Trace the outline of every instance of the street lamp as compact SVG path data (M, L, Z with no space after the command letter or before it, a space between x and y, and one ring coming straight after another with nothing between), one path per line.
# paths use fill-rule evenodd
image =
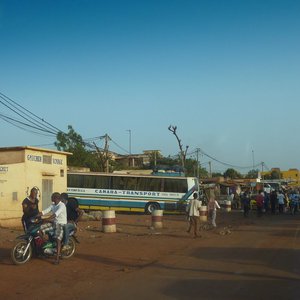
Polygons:
M131 130L130 129L125 131L129 132L129 153L131 156Z

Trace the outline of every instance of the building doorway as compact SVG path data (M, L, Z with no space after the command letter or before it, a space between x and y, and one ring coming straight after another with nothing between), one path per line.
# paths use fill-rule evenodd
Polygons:
M53 192L53 180L51 179L42 179L42 210L46 209L48 207L52 204L51 197L51 196Z

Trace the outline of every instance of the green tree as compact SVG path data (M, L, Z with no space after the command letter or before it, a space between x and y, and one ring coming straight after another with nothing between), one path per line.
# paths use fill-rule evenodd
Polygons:
M239 172L234 169L230 168L228 169L224 172L224 177L226 177L232 179L239 179L243 177Z
M212 177L223 177L223 174L219 172L213 172L212 175Z
M68 133L59 132L57 135L57 140L54 144L59 151L71 152L73 155L68 156L68 165L78 167L87 167L94 171L100 171L101 167L95 156L93 152L87 149L86 150L86 145L83 140L82 136L75 131L71 125L68 125Z
M186 176L197 176L197 160L188 158L190 159L186 159L185 164ZM201 167L199 167L199 177L202 178L207 178L208 176L208 171L205 169Z
M278 170L272 170L270 174L270 176L272 180L281 179L282 177L282 175L280 171Z
M246 178L254 179L258 177L259 170L257 169L253 169L251 170L247 173Z

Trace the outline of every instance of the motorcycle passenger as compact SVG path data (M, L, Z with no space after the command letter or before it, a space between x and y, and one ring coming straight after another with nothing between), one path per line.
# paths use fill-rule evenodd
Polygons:
M40 232L41 231L43 235L48 232L50 231L54 231L54 236L53 236L56 241L57 247L56 259L53 264L59 264L59 260L61 249L61 242L63 238L64 227L67 223L67 213L65 204L61 201L61 194L56 192L52 194L51 199L53 203L53 204L46 209L41 212L40 215L44 215L50 213L51 211L51 215L46 219L53 221L54 222L42 224L40 228Z
M72 230L76 230L78 221L82 215L83 211L79 209L79 207L77 199L73 198L69 199L67 193L62 193L61 196L63 202L65 203L67 211L67 223L64 227L64 234L63 245L64 243L63 249L66 248L69 241L69 234Z
M30 195L24 199L22 203L23 215L21 221L22 219L22 223L25 233L31 225L30 219L38 215L39 213L38 205L39 201L37 198L37 194L38 192L37 188L33 187L30 192Z

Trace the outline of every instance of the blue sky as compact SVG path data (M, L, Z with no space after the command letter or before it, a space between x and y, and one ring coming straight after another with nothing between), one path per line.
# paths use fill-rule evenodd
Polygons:
M0 91L55 126L66 131L69 124L85 138L109 134L118 145L129 150L129 128L132 133L132 152L137 153L149 149L160 149L165 156L178 153L178 146L174 136L167 129L170 124L177 125L179 135L184 146L188 145L191 153L198 147L219 160L238 166L251 166L254 158L255 164L264 161L268 167L300 168L299 152L300 74L300 1L178 1L174 0L128 1L0 1ZM0 147L20 145L40 145L52 143L56 139L25 132L0 119ZM213 171L226 170L226 166L212 162ZM0 113L13 116L4 106L0 104ZM121 153L125 152L112 143L111 149ZM201 155L204 166L210 159Z

